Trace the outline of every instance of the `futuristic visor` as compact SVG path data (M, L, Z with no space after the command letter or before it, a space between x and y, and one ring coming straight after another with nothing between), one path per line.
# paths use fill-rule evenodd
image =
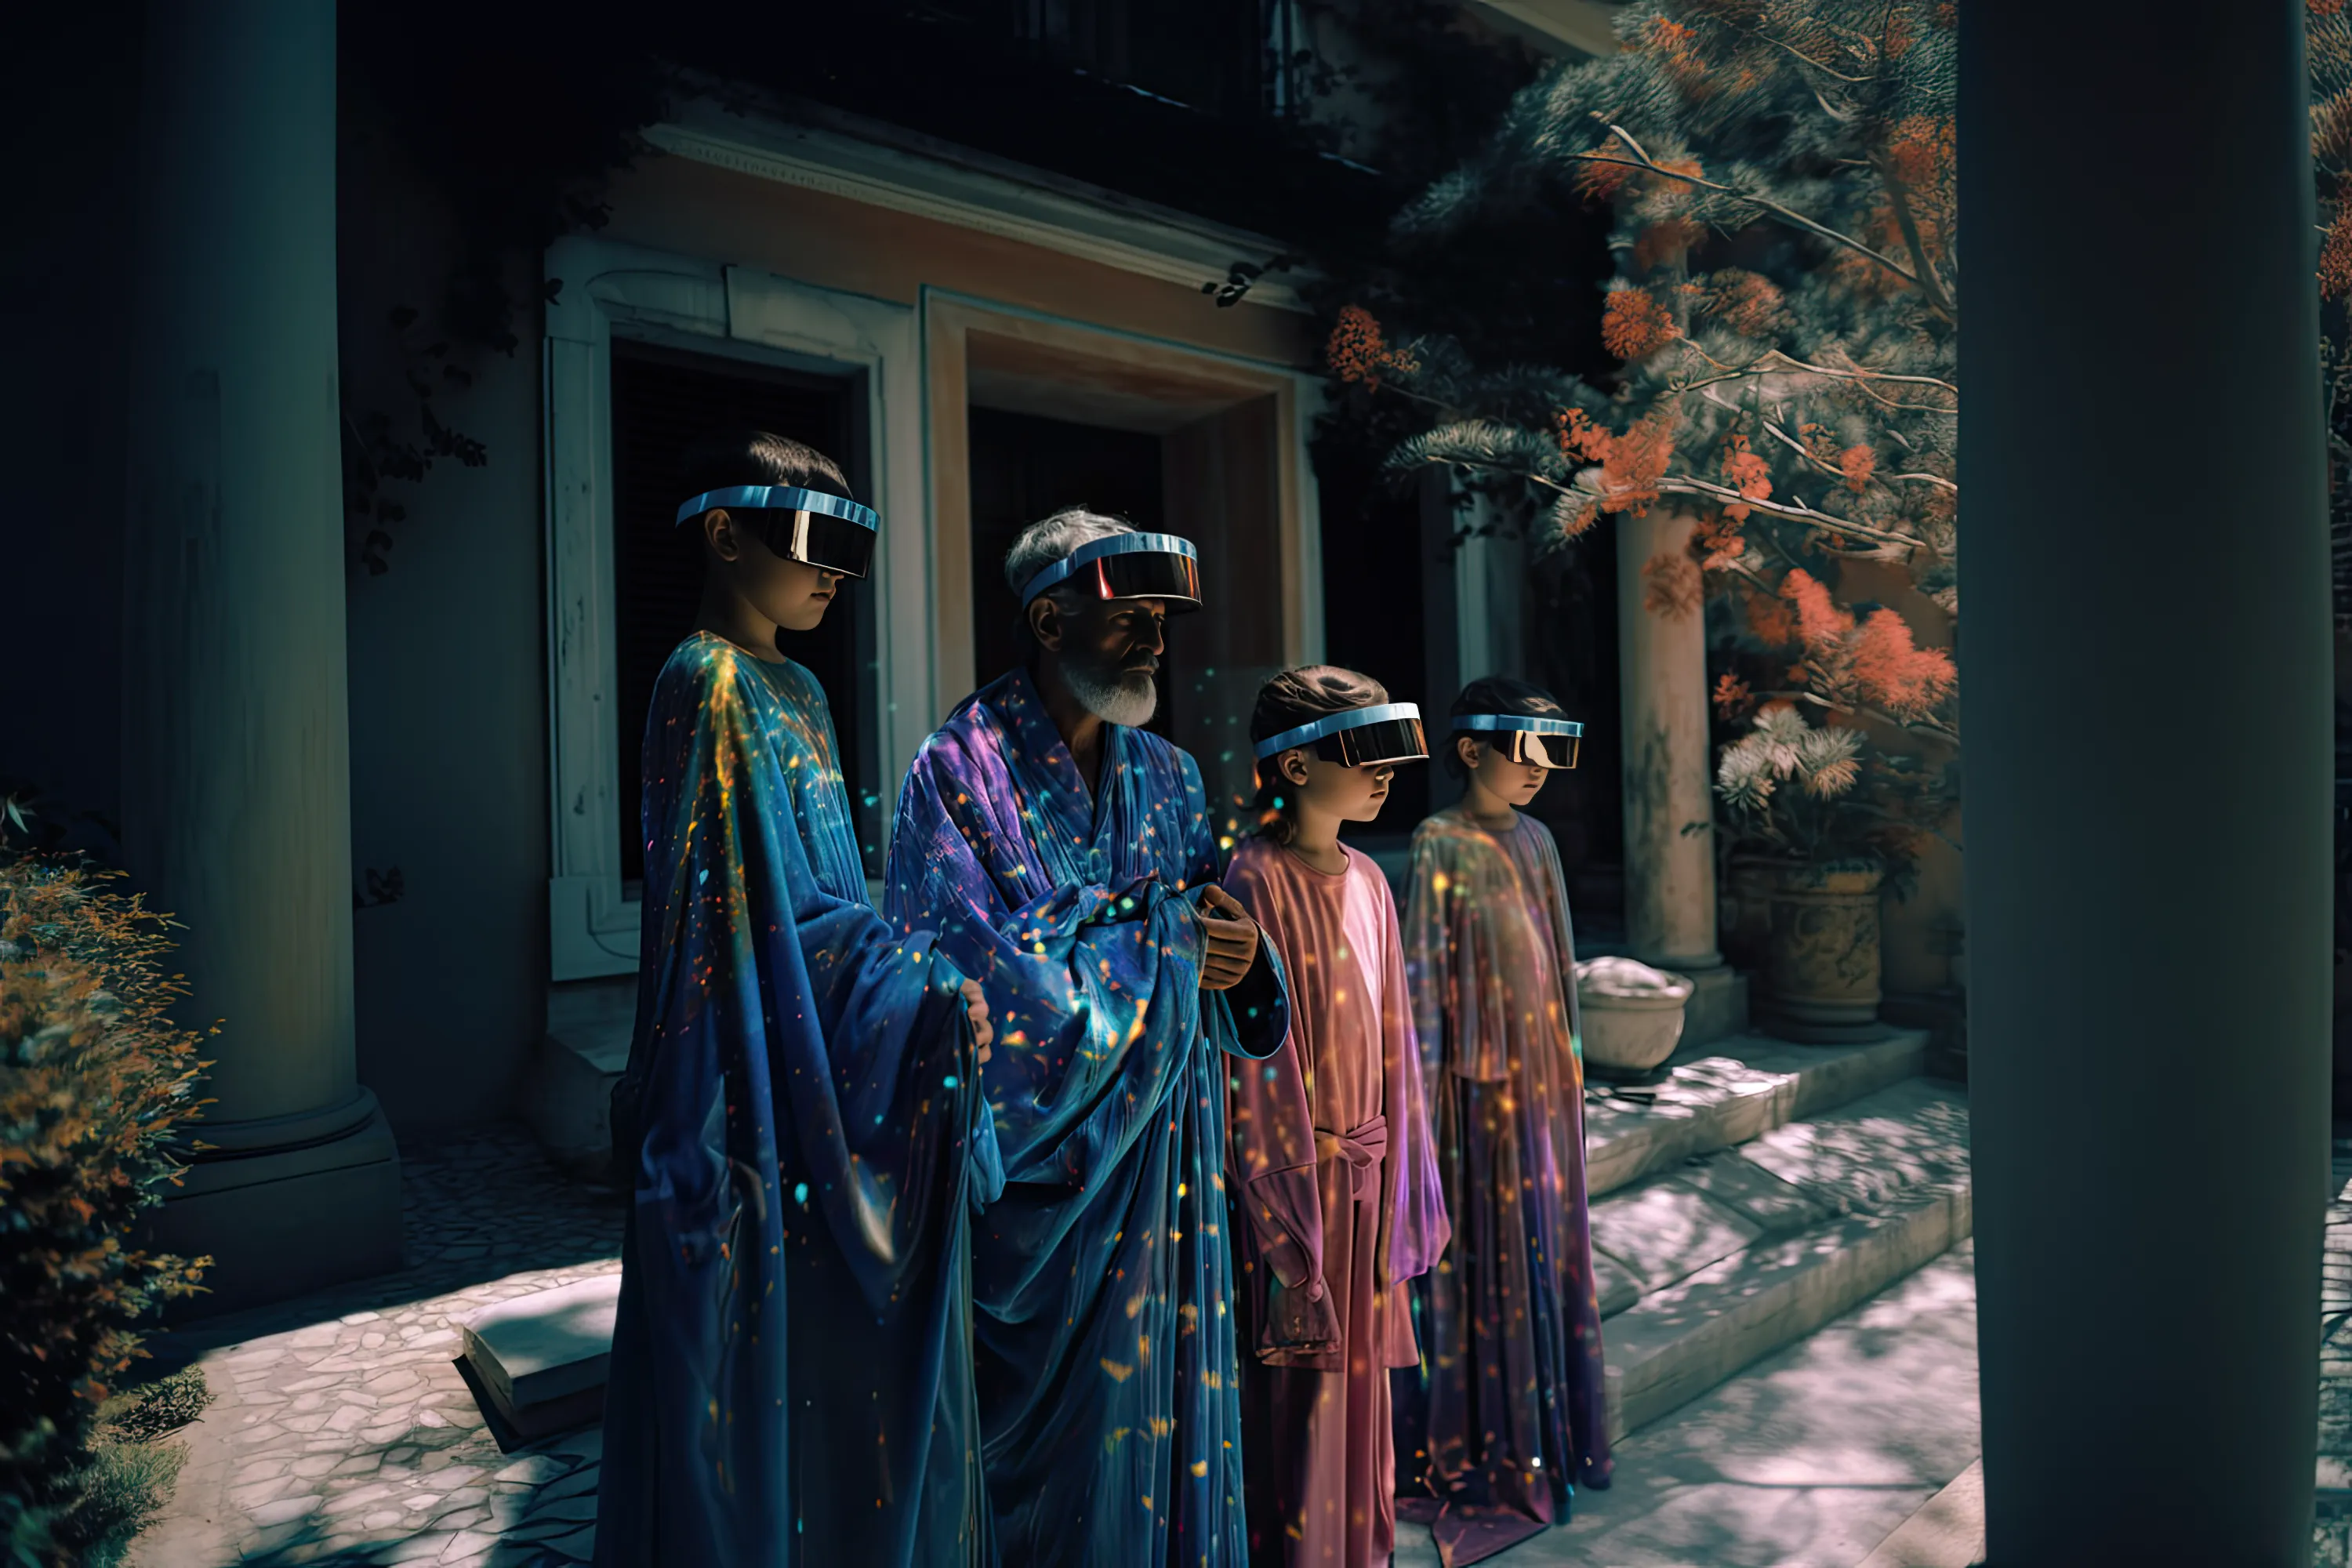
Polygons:
M868 574L878 527L878 514L872 509L841 497L795 487L741 486L716 489L694 497L680 507L676 521L681 524L717 508L746 513L772 551L825 571L861 579Z
M1451 723L1455 731L1480 731L1496 752L1511 762L1558 770L1576 767L1583 726L1580 722L1552 718L1499 714L1468 714L1454 717Z
M1423 727L1417 706L1410 703L1390 703L1341 712L1276 734L1255 744L1255 756L1261 761L1293 748L1312 745L1319 758L1354 768L1427 759Z
M1156 598L1167 601L1170 614L1185 613L1201 608L1197 551L1189 540L1165 533L1125 532L1088 542L1035 574L1021 591L1024 609L1040 595L1066 581L1076 583L1087 596L1102 599Z

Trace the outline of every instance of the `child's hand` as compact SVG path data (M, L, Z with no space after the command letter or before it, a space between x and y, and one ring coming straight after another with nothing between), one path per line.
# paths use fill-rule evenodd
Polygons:
M1223 889L1213 884L1203 889L1197 915L1205 939L1201 968L1201 985L1203 990L1221 991L1230 989L1246 976L1255 963L1260 931L1242 905Z
M971 1026L978 1061L983 1065L990 1059L993 1033L989 1012L982 990L978 982L968 979L961 983L961 993L965 1002L967 1017Z

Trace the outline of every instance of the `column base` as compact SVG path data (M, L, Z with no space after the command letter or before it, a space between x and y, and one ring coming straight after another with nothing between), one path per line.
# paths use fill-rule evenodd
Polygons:
M281 1119L288 1131L326 1129L324 1135L268 1144L262 1131L278 1123L249 1123L195 1129L199 1137L223 1145L193 1163L173 1197L143 1218L138 1245L186 1257L208 1255L215 1260L204 1276L205 1293L173 1304L165 1320L173 1324L298 1297L331 1285L397 1270L404 1261L399 1155L390 1129L371 1091L363 1090L336 1115Z
M1662 963L1654 966L1682 974L1693 982L1694 991L1685 1005L1683 1040L1686 1045L1706 1043L1746 1032L1749 1024L1749 977L1717 961L1712 967L1688 967Z

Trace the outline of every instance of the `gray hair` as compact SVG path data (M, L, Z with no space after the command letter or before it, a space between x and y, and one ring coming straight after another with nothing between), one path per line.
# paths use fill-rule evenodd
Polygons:
M1132 525L1119 519L1072 506L1057 511L1025 528L1005 555L1004 578L1016 598L1036 574L1086 543L1107 537L1136 531ZM1067 610L1075 606L1066 584L1048 590L1046 595Z

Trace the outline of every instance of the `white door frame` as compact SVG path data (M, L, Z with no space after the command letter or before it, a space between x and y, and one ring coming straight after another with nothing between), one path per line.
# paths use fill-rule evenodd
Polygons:
M640 905L625 897L619 865L618 725L643 718L616 712L610 359L614 337L667 342L719 356L864 378L872 502L884 517L873 592L884 831L898 779L935 718L930 526L924 483L920 345L913 309L747 268L588 237L567 237L548 249L545 276L563 285L547 309L543 378L551 825L551 978L558 982L630 973L638 966Z

